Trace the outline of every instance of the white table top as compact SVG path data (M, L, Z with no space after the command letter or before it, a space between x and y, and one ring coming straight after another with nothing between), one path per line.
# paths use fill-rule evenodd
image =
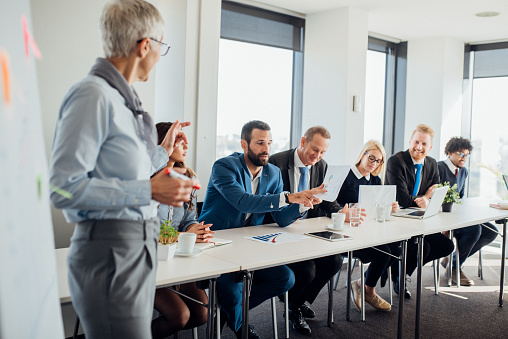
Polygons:
M259 235L278 232L302 234L309 232L328 230L324 226L331 223L330 217L317 218L300 220L287 227L283 228L273 224L239 228L217 231L215 235L220 238L233 240L232 244L219 247L209 255L222 259L233 260L241 265L242 270L257 269L295 262L374 246L382 244L405 240L418 233L418 229L406 221L402 221L397 218L383 223L378 223L374 220L368 219L358 227L350 228L339 232L351 236L352 240L332 242L312 237L297 241L275 245L265 244L244 238Z
M301 234L309 232L326 230L325 226L331 223L330 218L325 217L300 220L285 228L281 228L275 224L246 227L216 231L215 237L233 240L232 244L217 248L209 255L225 260L233 261L239 264L242 270L252 270L275 266L345 252L408 239L415 235L430 234L508 217L508 210L500 210L489 207L489 201L477 198L464 199L463 205L455 205L451 213L442 213L424 220L397 217L393 217L384 223L378 223L370 216L358 227L348 229L340 232L352 236L352 240L332 242L311 237L303 240L276 245L265 244L244 238L271 233L282 232Z
M217 249L213 248L205 250L202 254L192 257L175 257L167 261L158 261L156 277L156 287L165 286L217 277L221 274L240 270L240 265L226 260L223 260L207 255ZM72 302L71 301L67 278L68 272L66 260L69 248L55 249L56 256L60 303L63 304Z
M340 232L352 236L352 240L333 242L310 237L303 240L276 245L265 244L246 239L248 237L276 232L301 233L326 230L325 226L331 223L330 218L325 217L300 220L287 227L283 228L273 224L239 228L217 231L215 237L232 240L234 243L206 250L203 254L193 257L176 257L166 262L159 260L156 278L156 286L162 286L211 278L229 272L260 269L345 252L408 239L416 235L431 234L499 219L508 218L508 210L495 209L488 206L491 201L478 198L463 199L463 205L454 205L451 213L442 213L424 220L397 217L383 223L378 223L370 216L358 227L351 228ZM67 270L66 259L68 248L56 250L60 302L65 304L71 302L67 279Z
M421 230L422 234L430 234L464 227L491 221L508 218L508 210L503 210L489 207L490 200L479 198L470 198L466 199L462 199L462 205L454 204L451 212L447 213L441 212L437 215L423 220L409 219L415 222Z

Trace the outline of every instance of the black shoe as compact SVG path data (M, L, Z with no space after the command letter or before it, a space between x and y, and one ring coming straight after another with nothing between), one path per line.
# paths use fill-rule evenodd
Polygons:
M316 315L315 312L311 309L312 308L305 303L301 305L300 309L302 314L304 318L315 318Z
M255 331L252 325L248 325L248 339L261 339L261 338ZM235 334L237 339L242 339L242 326Z
M396 294L400 294L399 293L400 288L399 281L398 277L394 279L392 276L393 287ZM411 294L406 287L404 293L404 297L405 299L409 299L411 298Z
M302 334L307 335L311 333L311 330L309 326L303 317L302 313L300 309L296 309L298 310L289 310L289 319L292 323L293 327L298 333Z

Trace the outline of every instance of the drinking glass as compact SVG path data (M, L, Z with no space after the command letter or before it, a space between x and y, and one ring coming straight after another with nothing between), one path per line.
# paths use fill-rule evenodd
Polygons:
M386 218L386 212L387 206L386 202L376 202L376 221L384 223Z
M349 206L349 214L350 226L354 227L358 227L360 223L360 219L361 209L359 204L357 203L350 203Z

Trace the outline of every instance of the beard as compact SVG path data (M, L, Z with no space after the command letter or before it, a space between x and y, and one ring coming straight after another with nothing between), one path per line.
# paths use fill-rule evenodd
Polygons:
M426 154L424 153L419 152L414 149L410 149L410 153L413 159L418 161L419 160L423 160L421 159L425 158Z
M247 155L249 160L251 161L254 166L265 166L268 162L268 158L266 159L260 159L260 157L265 155L269 156L269 154L265 152L257 154L255 154L251 149L249 145Z

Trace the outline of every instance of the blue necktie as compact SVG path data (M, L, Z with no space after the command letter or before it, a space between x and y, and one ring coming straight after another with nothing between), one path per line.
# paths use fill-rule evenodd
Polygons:
M418 193L421 181L421 176L422 164L415 164L416 172L415 183L412 196L413 194L415 197Z
M307 189L308 178L309 168L305 167L299 167L300 171L300 178L298 186L298 192L303 191Z

